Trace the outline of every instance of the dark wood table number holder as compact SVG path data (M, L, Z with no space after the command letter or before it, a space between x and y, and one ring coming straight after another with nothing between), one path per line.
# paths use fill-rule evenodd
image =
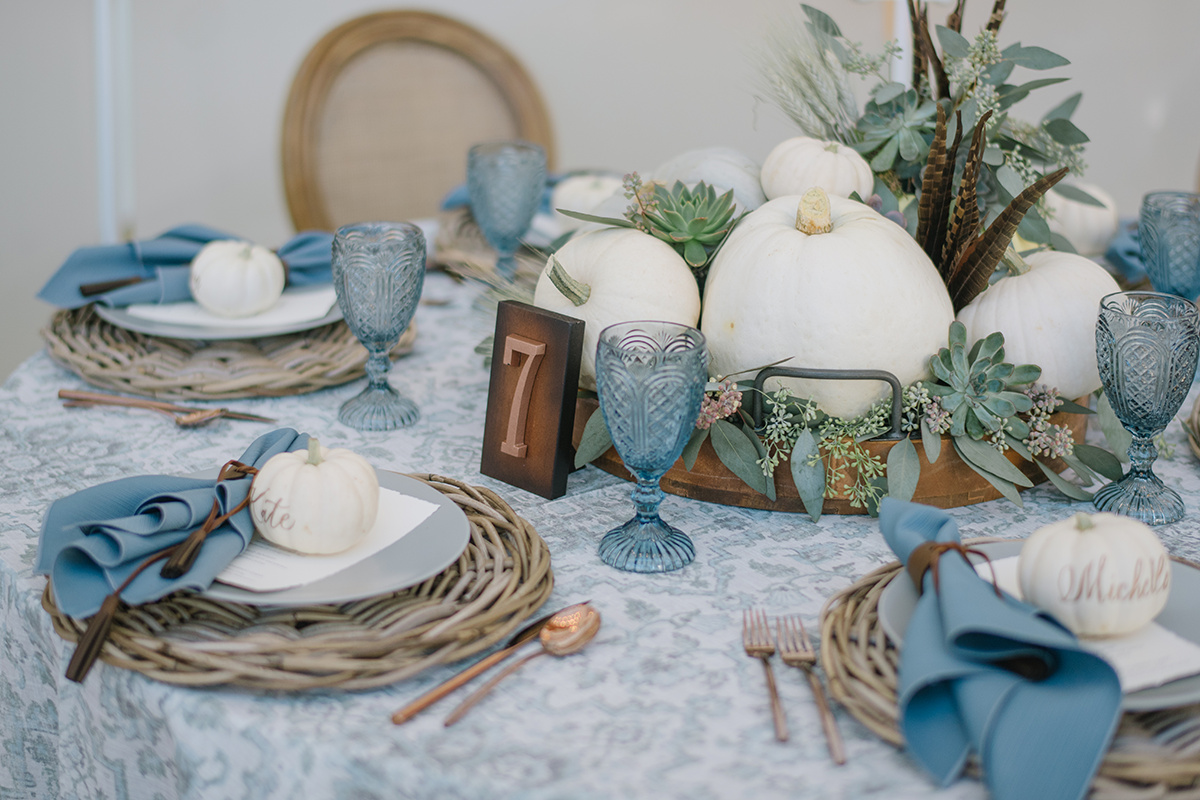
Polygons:
M574 450L571 442L585 322L516 301L503 301L498 305L481 462L481 473L552 500L565 494L567 477L573 466Z

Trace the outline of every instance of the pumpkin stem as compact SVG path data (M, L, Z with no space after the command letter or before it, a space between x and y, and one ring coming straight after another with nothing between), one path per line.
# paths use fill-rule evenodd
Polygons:
M320 465L323 461L320 451L320 444L317 438L310 436L308 443L308 453L307 464L314 465Z
M1011 244L1006 250L1000 261L1008 271L1011 276L1018 276L1029 272L1030 266L1015 249Z
M825 151L833 153L837 153L839 150L839 143L830 141L832 142L828 142L824 148Z
M590 295L590 286L572 277L562 266L555 256L551 256L548 277L557 290L577 307L583 305L588 299Z
M828 197L825 191L819 187L812 187L801 198L798 206L796 222L796 229L808 235L813 235L827 233L832 230L831 212Z
M1080 511L1074 517L1075 529L1081 532L1095 527L1094 523L1089 515Z

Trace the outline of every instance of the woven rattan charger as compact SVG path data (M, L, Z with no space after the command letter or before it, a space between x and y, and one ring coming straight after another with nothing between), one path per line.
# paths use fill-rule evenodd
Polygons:
M168 399L217 400L295 395L343 384L364 375L367 351L355 338L342 320L303 332L255 339L210 341L154 337L121 328L100 318L90 305L78 309L57 311L42 334L51 358L93 385L124 393ZM417 330L412 324L391 352L393 358L411 351Z
M887 742L902 748L905 742L898 729L897 680L899 652L882 628L877 613L880 595L891 580L904 572L899 562L892 562L871 572L828 599L821 613L821 662L828 679L831 694L859 721ZM1200 798L1200 704L1161 711L1124 713L1112 747L1104 759L1089 795L1094 800L1133 800L1137 798ZM978 774L977 764L971 764L971 774ZM996 539L976 539L975 544Z
M408 678L430 667L466 658L500 642L545 601L554 585L548 548L537 532L494 492L438 475L410 475L443 493L464 511L470 523L470 540L457 561L435 576L404 591L344 604L274 609L208 599L182 592L156 602L121 610L99 658L112 665L140 672L158 681L185 686L229 685L272 690L296 690L332 687L349 690L371 689ZM48 583L41 600L61 638L76 642L87 624L66 616L55 606Z

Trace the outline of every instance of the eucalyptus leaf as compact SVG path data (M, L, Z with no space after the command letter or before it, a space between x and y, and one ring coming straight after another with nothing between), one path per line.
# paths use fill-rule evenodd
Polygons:
M1128 459L1128 449L1132 442L1132 436L1123 426L1115 414L1105 394L1101 393L1098 399L1096 411L1098 423L1112 454L1122 463L1126 463Z
M1012 167L1006 164L995 169L995 176L1002 186L1007 190L1010 195L1015 197L1025 188L1023 180Z
M877 476L868 481L868 485L874 489L875 493L866 499L865 509L869 517L878 518L878 508L881 498L890 494L888 478L885 476Z
M765 461L768 457L767 449L752 427L748 426L741 428L751 446L756 450L757 456L760 461ZM765 478L766 496L772 501L776 501L776 487L773 475Z
M1010 434L1005 437L1009 447L1026 461L1030 461L1034 460L1032 454L1022 440Z
M1018 486L1029 487L1033 485L1029 478L1001 453L989 444L967 437L955 437L954 442L956 450L964 461L968 461L976 466Z
M1074 446L1074 457L1080 461L1086 466L1100 475L1112 481L1120 480L1124 475L1121 462L1116 455L1102 448L1091 445L1081 443Z
M1082 98L1082 92L1077 92L1046 113L1041 121L1044 122L1054 119L1069 119L1077 108Z
M835 37L842 37L843 35L835 21L829 15L822 11L806 4L801 4L802 8L812 24L818 29Z
M1079 253L1074 245L1064 236L1052 230L1050 240L1050 245L1053 250L1075 254Z
M1062 493L1072 499L1080 501L1088 501L1092 499L1092 494L1058 474L1040 461L1034 461L1051 483Z
M998 90L998 97L1001 102L1001 108L1007 108L1025 98L1033 91L1040 88L1065 82L1069 78L1063 77L1036 79L1019 85L1006 84Z
M1024 47L1018 44L1005 49L1003 53L1004 57L1018 65L1029 69L1042 70L1065 66L1070 64L1069 60L1044 48L1033 46Z
M602 412L598 409L592 413L586 424L576 451L574 464L577 469L595 460L612 447L612 439L603 418Z
M1048 244L1051 236L1051 231L1047 222L1037 211L1036 207L1030 207L1018 225L1018 234L1027 240L1039 244Z
M984 72L983 77L983 81L993 86L999 86L1004 84L1014 69L1015 65L1012 61L1003 60L989 66Z
M685 468L689 471L691 471L697 459L702 446L709 436L709 429L700 429L698 428L693 430L688 442L685 446L681 455Z
M935 463L940 455L942 442L941 435L931 431L926 421L923 417L920 422L921 438L927 461L931 464Z
M993 144L989 144L985 149L983 155L983 162L988 165L994 167L999 167L1005 163L1005 158L1004 151L999 147Z
M1064 398L1059 398L1059 404L1056 410L1059 412L1092 415L1096 414L1093 410L1085 406L1078 404L1071 400Z
M987 471L980 468L964 457L963 462L970 468L986 480L1004 496L1018 506L1023 508L1023 502L1014 484ZM954 448L958 451L958 440L957 437L954 441ZM963 454L959 450L960 457Z
M823 462L819 458L819 445L811 430L805 427L800 432L789 459L792 478L804 508L814 522L818 521L821 515L826 485L826 476ZM810 459L816 462L809 465Z
M757 463L758 453L741 428L725 420L716 420L711 427L709 437L717 456L724 465L740 479L753 489L764 495L768 494L767 484L770 479L765 476Z
M1096 480L1099 477L1097 473L1073 455L1064 454L1058 457L1073 470L1085 487L1092 485Z
M937 37L944 53L955 58L968 58L970 54L970 42L961 34L945 26L937 25L936 30Z
M1077 145L1084 144L1090 141L1089 137L1069 120L1061 118L1048 120L1043 125L1044 130L1057 142L1064 145Z
M583 221L625 228L636 228L635 224L627 219L600 216L563 209L555 209L560 213L566 216Z
M1088 205L1100 207L1104 207L1103 203L1092 195L1077 186L1059 182L1053 189L1054 192L1068 199Z
M911 500L915 492L920 473L920 465L917 452L910 438L906 437L894 445L888 453L887 466L888 495L896 499L906 501Z

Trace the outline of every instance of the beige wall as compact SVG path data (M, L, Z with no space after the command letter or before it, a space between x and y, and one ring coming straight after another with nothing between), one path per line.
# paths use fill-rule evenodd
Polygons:
M420 7L461 19L499 40L523 62L540 87L553 116L561 168L647 169L675 153L701 146L729 144L759 160L792 129L773 107L755 102L748 53L771 20L797 9L796 0L503 0L427 0ZM291 76L311 44L336 23L383 6L358 0L132 0L136 235L149 237L184 221L202 222L274 245L291 233L278 165L279 122ZM0 376L41 347L37 332L52 311L33 294L73 248L98 241L93 75L92 2L0 0L0 352ZM1011 0L1002 41L1047 46L1072 60L1069 84L1042 90L1047 100L1030 108L1038 113L1077 89L1085 98L1074 120L1092 137L1087 178L1114 194L1124 216L1135 214L1141 194L1155 188L1190 188L1195 185L1200 109L1195 83L1200 61L1193 39L1200 26L1200 4L1190 0L1151 0L1137 4L1113 0ZM891 18L884 4L842 0L809 0L835 17L851 37L878 46ZM965 30L976 31L991 4L972 0ZM935 4L933 16L940 21L947 7Z

